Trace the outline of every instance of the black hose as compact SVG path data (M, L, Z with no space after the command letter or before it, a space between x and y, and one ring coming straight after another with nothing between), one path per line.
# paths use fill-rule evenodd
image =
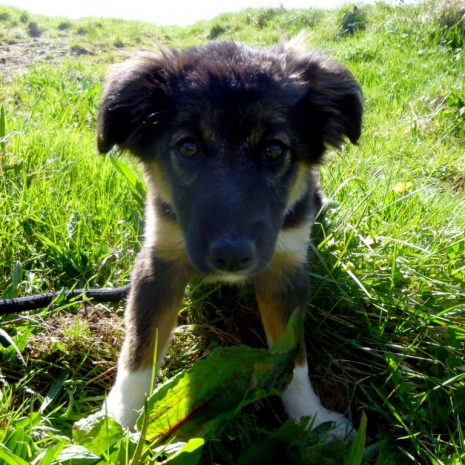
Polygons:
M84 289L66 290L62 291L15 298L6 299L0 300L0 315L4 315L23 311L40 309L49 306L58 296L63 295L65 303L75 298L82 297L88 300L99 302L117 302L124 299L128 294L131 285L127 285L123 287L99 289Z

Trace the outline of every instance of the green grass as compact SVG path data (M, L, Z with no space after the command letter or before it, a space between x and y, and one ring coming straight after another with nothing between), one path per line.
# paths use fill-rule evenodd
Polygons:
M136 165L124 156L125 166L96 154L95 139L96 114L106 67L138 48L151 48L155 42L185 47L214 38L241 40L254 45L268 45L307 29L311 47L323 50L349 66L362 85L366 104L363 135L359 145L329 153L321 174L329 206L315 227L309 268L313 289L306 322L309 353L314 383L328 406L343 411L350 403L352 419L358 427L366 414L366 442L360 434L353 447L322 443L320 438L286 422L276 399L268 395L260 412L248 406L232 415L210 434L201 450L195 441L175 457L166 446L118 436L118 449L100 449L71 433L73 424L97 410L112 380L121 334L121 310L80 303L60 304L41 312L3 317L0 321L0 463L128 463L132 454L139 456L138 463L152 463L165 457L172 463L233 464L282 463L282 450L288 463L318 464L393 463L458 464L465 462L465 200L465 56L462 23L446 22L436 2L413 6L360 6L363 27L348 35L341 24L352 6L337 11L265 9L229 14L185 28L161 28L134 22L88 19L76 21L38 17L10 8L0 7L0 40L11 48L43 45L45 52L17 66L17 60L7 60L0 74L0 296L7 297L75 287L120 286L128 281L141 230L140 186L122 172L139 173ZM244 342L256 347L264 342L255 308L247 295L193 286L188 290L175 336L160 378L168 382L174 374L188 375L187 369L214 347ZM85 460L82 456L66 462L63 455L79 445L107 458ZM40 38L30 38L31 21L40 32ZM246 312L251 325L242 323Z

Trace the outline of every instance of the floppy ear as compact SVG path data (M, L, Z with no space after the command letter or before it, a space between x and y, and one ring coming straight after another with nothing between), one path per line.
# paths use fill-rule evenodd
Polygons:
M140 55L122 64L114 66L107 78L99 111L98 122L98 150L102 153L108 152L113 146L118 145L124 149L128 148L137 154L137 149L146 137L152 136L162 127L168 116L169 110L169 76L172 63L167 52L161 56L149 54Z
M300 125L313 140L312 145L315 145L315 137L320 139L320 147L316 147L316 157L320 156L327 145L339 147L346 136L354 145L358 140L361 134L362 117L363 109L361 88L350 72L342 65L322 56L310 54L299 57L294 73L298 76L299 86L303 95L298 103L299 111Z

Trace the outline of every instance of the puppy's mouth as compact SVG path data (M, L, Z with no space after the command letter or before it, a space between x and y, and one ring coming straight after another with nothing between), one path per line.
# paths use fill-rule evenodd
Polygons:
M215 272L204 276L204 280L207 282L217 282L229 284L238 284L245 283L254 273L235 272L237 273L225 272Z

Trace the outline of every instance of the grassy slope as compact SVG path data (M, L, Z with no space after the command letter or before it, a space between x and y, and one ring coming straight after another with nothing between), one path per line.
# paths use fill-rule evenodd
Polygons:
M358 147L347 147L340 153L330 153L322 172L326 195L333 200L322 227L317 227L311 270L314 290L307 323L316 384L327 402L342 410L350 397L356 424L363 410L368 415L369 441L385 438L384 457L393 454L398 462L459 463L464 459L462 425L465 415L465 388L463 372L465 247L464 167L464 53L455 32L439 26L438 15L431 6L392 8L381 4L364 8L367 29L343 38L338 26L342 12L251 10L185 28L156 28L145 24L103 20L70 21L32 17L12 9L0 9L0 40L16 43L32 42L27 33L32 20L44 31L38 40L77 56L57 60L56 53L48 52L25 74L6 75L0 93L6 114L7 140L0 159L0 290L6 296L74 286L120 284L126 282L138 241L140 218L138 200L107 158L95 157L95 120L102 79L108 63L120 60L131 48L151 47L155 41L183 47L218 37L265 45L308 28L312 47L324 50L348 65L364 87L366 110L364 134ZM17 318L1 325L27 357L23 367L11 346L1 351L3 396L0 406L0 425L7 427L12 418L26 416L48 401L38 426L51 428L49 444L96 405L110 377L106 371L116 353L111 347L117 335L118 320L101 318L102 309L79 310L77 319L63 311ZM175 339L175 352L187 361L197 357L198 345L205 335L185 327ZM183 320L209 326L213 321L194 292L186 302L194 316ZM245 420L240 433L250 439L258 434ZM172 358L166 375L180 368ZM230 452L221 451L212 453L219 462ZM221 307L220 314L228 320L232 313ZM9 433L6 427L0 435L6 442Z

